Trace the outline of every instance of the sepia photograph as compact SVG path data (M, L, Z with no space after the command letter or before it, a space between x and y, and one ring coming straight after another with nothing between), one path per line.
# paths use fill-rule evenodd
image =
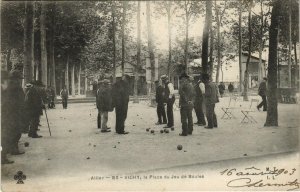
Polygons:
M1 60L1 192L48 192L141 191L300 191L299 129L300 125L300 81L299 0L175 0L155 1L111 0L54 1L33 0L25 1L1 0L0 4Z

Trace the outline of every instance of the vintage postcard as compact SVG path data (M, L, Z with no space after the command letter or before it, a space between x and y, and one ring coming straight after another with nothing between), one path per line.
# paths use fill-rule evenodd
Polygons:
M180 0L176 1L1 1L1 188L2 192L99 191L291 191L300 191L299 142L300 109L299 26L299 0L206 0L198 1Z

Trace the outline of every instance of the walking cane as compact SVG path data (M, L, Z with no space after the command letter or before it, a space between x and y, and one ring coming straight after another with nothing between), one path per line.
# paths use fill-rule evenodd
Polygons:
M42 101L44 108L47 122L50 135L51 137L51 132L48 119L47 114L46 107L43 101L42 99Z

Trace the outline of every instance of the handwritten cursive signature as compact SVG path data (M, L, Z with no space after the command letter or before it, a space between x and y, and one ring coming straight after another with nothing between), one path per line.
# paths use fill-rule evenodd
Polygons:
M254 181L253 182L251 178L237 178L239 179L234 179L228 182L227 185L227 186L232 188L245 187L269 187L273 186L278 187L287 187L285 186L292 187L287 189L288 190L294 190L299 189L300 185L300 184L298 181L298 179L296 179L293 181L289 181L285 183L270 183L266 182L263 180L262 179L257 181L258 180Z

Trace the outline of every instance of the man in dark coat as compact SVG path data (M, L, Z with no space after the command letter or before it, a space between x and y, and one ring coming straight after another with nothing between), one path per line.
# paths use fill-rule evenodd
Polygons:
M225 90L225 86L223 82L221 82L218 86L219 92L221 97L223 97L223 95Z
M54 87L53 89L50 85L47 90L47 94L48 106L49 109L55 108L55 104L54 102L55 98L55 94Z
M218 101L219 102L218 96L218 92L216 84L210 81L210 78L208 74L203 74L202 79L205 85L205 99L206 113L208 124L209 125L204 128L210 129L219 127L218 126L217 122L217 118L214 109L215 109L215 105Z
M165 111L164 102L165 95L164 94L164 87L158 82L160 81L155 81L156 89L156 97L157 109L158 123L157 121L156 125L165 124L167 123L166 115Z
M30 124L30 128L29 131L28 136L34 138L38 138L43 137L37 134L37 133L39 122L40 115L42 114L43 104L42 98L38 90L38 86L40 86L36 84L40 84L36 81L31 82L32 86L28 90L25 97L25 106L29 120Z
M121 134L127 134L130 132L127 132L123 129L125 129L125 121L127 117L128 106L129 98L129 90L130 92L129 83L129 77L128 75L124 75L123 74L122 79L118 78L116 83L114 84L112 89L113 101L113 106L115 107L116 119L116 125L115 130L116 128L116 133ZM120 75L117 76L120 77Z
M262 101L257 107L257 108L259 111L261 107L263 107L263 111L267 111L267 100L266 96L267 90L267 79L268 78L264 77L262 82L260 84L258 90L258 95L261 96L262 100Z
M231 94L234 90L234 87L232 83L230 81L230 84L228 86L228 90Z
M182 133L178 135L182 136L186 136L189 134L191 135L193 131L193 121L192 112L194 105L193 105L195 93L194 94L194 89L190 81L189 80L189 76L185 73L183 73L180 77L180 87L179 92L180 98L179 102L181 119L182 127Z
M63 109L67 109L68 95L68 89L67 91L66 87L65 87L61 90L60 95L62 99L62 101Z
M17 155L24 154L24 152L20 152L18 147L18 143L20 139L25 125L26 127L26 120L24 117L24 93L21 84L22 75L20 71L11 71L9 74L9 78L8 82L7 89L2 92L2 119L2 127L4 130L5 134L4 134L6 142L8 142L8 148L9 152L13 155Z
M168 125L163 128L173 128L174 126L173 106L175 101L174 87L172 83L170 81L169 83L168 76L166 75L162 75L161 78L163 85L164 83L165 89L165 102L167 105L167 120L168 120L167 124Z
M100 114L101 121L102 119L101 132L106 133L104 132L109 132L112 131L108 129L111 129L107 127L108 116L108 112L112 111L112 96L110 84L110 81L106 79L104 79L103 82L103 87L97 90L97 99L98 117Z
M205 126L206 124L203 108L204 96L205 90L205 86L203 82L202 82L200 78L195 84L194 86L195 92L195 98L194 107L197 119L197 121L198 122L194 123L200 126Z

